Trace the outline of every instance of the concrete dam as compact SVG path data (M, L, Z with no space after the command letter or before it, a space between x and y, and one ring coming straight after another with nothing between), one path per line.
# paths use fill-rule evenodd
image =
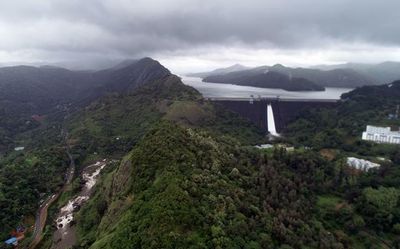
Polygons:
M209 98L210 101L215 102L249 120L266 132L276 135L282 131L289 123L299 117L302 111L309 108L331 108L336 106L339 100L315 99L292 99L270 98Z

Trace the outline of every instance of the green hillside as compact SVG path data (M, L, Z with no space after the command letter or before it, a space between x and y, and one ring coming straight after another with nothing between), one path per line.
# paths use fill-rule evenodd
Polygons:
M201 128L209 131L213 134L227 135L238 141L249 144L263 141L264 137L262 132L253 125L233 114L202 100L202 96L194 89L183 84L178 77L164 74L166 69L158 63L150 62L146 59L145 66L140 65L144 72L134 70L135 74L151 78L156 76L147 75L146 70L153 70L155 65L159 65L161 74L158 79L149 81L144 84L136 82L132 83L142 85L132 89L133 85L122 84L124 89L132 90L108 92L105 97L100 97L88 105L81 108L77 106L61 113L57 112L48 115L44 121L22 130L15 130L8 146L7 153L0 157L0 206L2 211L0 217L2 224L0 228L0 238L5 239L8 233L27 216L34 216L40 200L58 191L62 185L64 172L68 163L65 153L65 142L72 146L72 152L77 160L78 168L84 167L86 162L98 157L119 158L129 152L142 137L146 133L161 121L168 120L178 123L184 127ZM24 145L26 149L22 152L13 152L12 143ZM13 115L7 112L2 122L9 122ZM67 142L61 135L62 127L68 133ZM128 75L127 69L123 67L123 75ZM18 189L24 185L22 192ZM24 177L29 174L29 178Z
M392 158L398 154L399 150L398 146L394 146L378 144L362 141L361 138L362 131L365 131L367 125L385 126L389 126L396 130L400 128L400 119L393 119L389 118L390 114L395 114L398 105L400 105L400 81L396 81L391 84L379 86L367 86L356 89L342 96L342 100L336 108L324 109L310 109L301 114L299 119L289 125L285 131L286 136L294 143L299 145L308 146L319 149L324 148L333 148L368 156L387 156Z
M85 156L89 153L96 153L108 155L117 154L121 155L129 151L146 132L162 120L170 120L185 127L202 128L214 134L228 135L237 140L249 144L254 144L265 139L263 133L253 125L241 118L237 115L203 100L201 95L194 89L183 84L177 76L169 76L147 84L128 94L111 94L92 103L83 110L78 112L72 116L68 123L68 128L71 140L77 153Z
M400 172L398 162L386 163L380 169L366 173L356 172L347 166L342 156L329 160L320 155L319 150L300 150L290 153L280 149L262 151L241 145L235 138L235 132L214 132L218 119L214 120L214 126L209 124L215 110L195 96L184 94L162 109L160 122L146 129L146 134L135 142L133 149L122 158L119 167L109 169L100 182L94 196L78 215L79 248L372 248L391 248L397 246L399 241L398 229L400 223L399 202ZM350 105L352 101L367 98L362 89L349 94L345 105ZM391 107L394 99L387 96L386 100ZM394 89L384 93L394 94ZM343 110L340 105L336 112Z
M196 90L183 84L177 76L160 72L161 76L142 84L134 81L135 87L120 82L123 90L107 92L87 105L66 110L64 117L50 115L36 127L30 127L15 136L27 146L23 152L7 152L0 160L0 196L1 218L0 236L5 239L11 230L23 222L25 218L34 215L40 201L60 189L68 162L64 145L69 144L77 164L76 177L82 168L101 157L117 161L105 168L91 198L75 216L78 240L75 248L339 248L397 248L400 244L400 147L366 142L358 139L366 124L397 126L400 120L387 118L399 103L400 82L385 86L362 87L344 95L341 103L334 109L310 109L289 126L282 141L302 147L289 152L280 147L258 150L251 145L266 143L266 136L252 124L233 113L204 99ZM387 158L380 168L366 172L355 171L346 165L345 157L350 155L362 157L376 161L378 156ZM56 211L55 205L51 210L45 237L41 248L51 248L52 216ZM60 199L59 205L80 188L78 176L73 185Z
M81 248L272 248L285 244L295 247L313 247L334 248L339 245L334 236L324 229L314 215L316 196L314 192L317 188L324 189L322 182L311 180L316 174L328 175L333 166L312 155L288 155L281 151L277 151L270 157L256 151L237 147L237 144L219 142L207 133L177 126L168 122L163 122L154 129L149 132L121 162L120 166L103 177L95 195L88 205L80 212L78 222Z

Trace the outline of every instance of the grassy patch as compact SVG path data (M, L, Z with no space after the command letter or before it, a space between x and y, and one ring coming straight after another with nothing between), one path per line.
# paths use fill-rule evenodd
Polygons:
M324 195L322 196L318 196L317 202L317 206L324 209L334 210L336 208L342 203L345 201L342 198L331 195Z

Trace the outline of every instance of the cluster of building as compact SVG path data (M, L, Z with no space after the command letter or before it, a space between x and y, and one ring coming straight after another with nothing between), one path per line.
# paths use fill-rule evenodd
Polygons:
M381 143L400 144L400 131L392 131L390 127L380 127L368 125L365 129L367 130L362 133L362 139L365 140Z
M348 157L347 160L347 165L356 169L364 171L368 171L373 168L379 168L380 166L380 164L374 163L370 161L353 157Z

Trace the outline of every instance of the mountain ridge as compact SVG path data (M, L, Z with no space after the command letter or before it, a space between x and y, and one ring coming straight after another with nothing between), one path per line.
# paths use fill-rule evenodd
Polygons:
M324 87L304 78L296 77L291 77L281 73L274 71L269 71L267 70L260 72L260 68L251 70L239 71L228 73L224 75L219 75L209 76L203 79L204 82L217 83L226 83L257 87L268 88L276 88L283 89L289 91L325 91Z
M27 131L40 125L38 121L33 119L32 116L45 116L51 113L63 113L74 108L79 108L102 96L115 92L120 93L127 93L146 83L171 75L170 71L164 67L159 62L147 57L119 67L96 71L74 71L58 67L49 67L15 66L0 68L0 114L8 119L0 119L0 152L6 149L11 149L14 143L7 145L13 138L15 134ZM62 118L63 114L58 117Z
M352 68L329 68L328 70L324 70L317 68L287 67L281 64L276 64L272 66L259 66L243 70L239 70L218 75L219 74L202 73L195 77L200 77L211 82L212 77L218 77L220 78L232 76L236 74L241 77L253 75L257 73L261 74L266 71L272 71L284 74L290 77L301 78L311 81L323 87L338 87L353 88L365 85L371 85L380 84L380 81L370 75ZM247 84L244 81L243 84ZM223 80L227 82L227 80Z
M369 77L374 80L380 84L386 84L396 80L400 80L400 62L394 61L386 61L381 63L376 64L360 63L349 63L333 65L318 65L313 67L315 68L325 70L335 69L340 68L345 68L352 69Z

